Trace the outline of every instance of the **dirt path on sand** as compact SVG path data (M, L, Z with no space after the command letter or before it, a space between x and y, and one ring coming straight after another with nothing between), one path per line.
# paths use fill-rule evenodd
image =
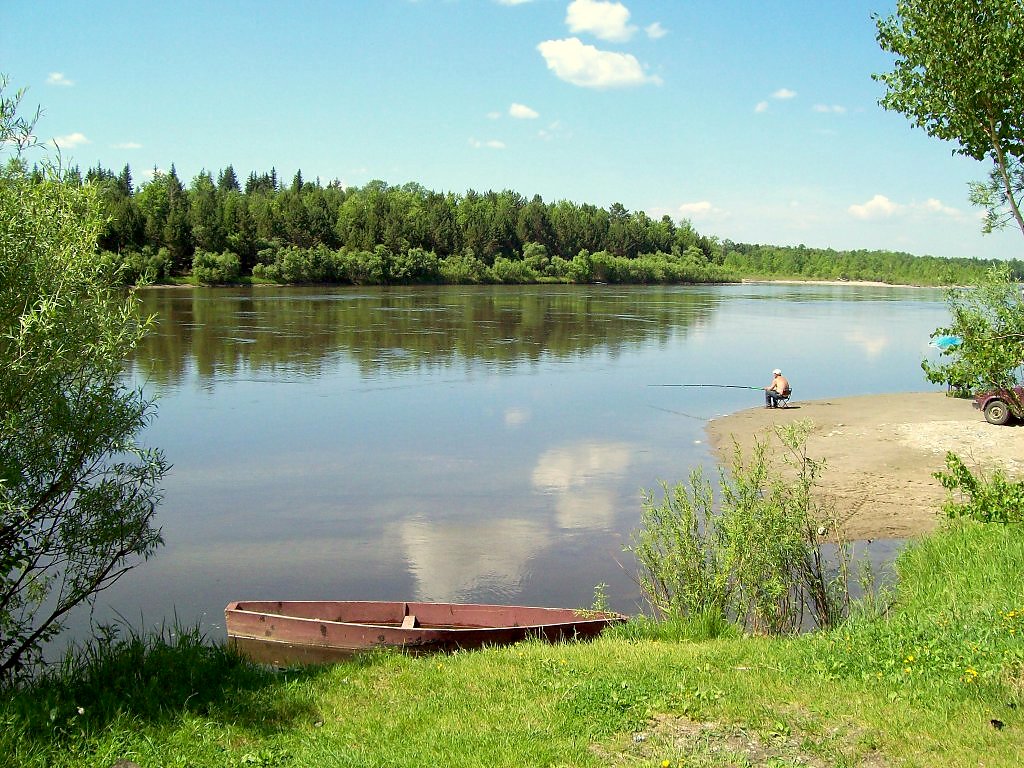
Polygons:
M788 409L751 409L710 421L707 430L712 445L723 464L731 459L733 437L748 452L755 436L776 441L772 425L810 419L816 427L808 441L808 455L828 463L820 482L825 493L834 501L841 519L847 520L847 534L853 539L910 537L932 530L940 520L940 507L946 492L931 473L945 469L945 452L954 450L970 468L988 472L1000 465L1013 479L1024 477L1024 426L992 426L968 400L949 398L940 392L865 396L792 403Z

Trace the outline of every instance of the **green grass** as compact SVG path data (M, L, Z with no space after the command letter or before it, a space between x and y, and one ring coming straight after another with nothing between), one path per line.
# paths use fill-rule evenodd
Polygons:
M957 524L911 547L899 560L900 584L888 616L860 617L829 633L784 638L742 637L712 621L673 624L633 621L592 643L554 646L530 643L479 652L417 658L385 653L322 669L276 671L252 666L189 631L144 641L134 636L93 651L27 688L0 695L0 766L109 766L126 759L143 766L644 766L809 765L832 766L1013 766L1024 763L1023 707L1024 531L1016 526Z

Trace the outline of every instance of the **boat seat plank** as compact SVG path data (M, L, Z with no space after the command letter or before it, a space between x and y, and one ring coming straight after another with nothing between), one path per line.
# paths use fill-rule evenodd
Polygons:
M403 618L401 629L412 629L417 627L417 620L415 615L408 615Z

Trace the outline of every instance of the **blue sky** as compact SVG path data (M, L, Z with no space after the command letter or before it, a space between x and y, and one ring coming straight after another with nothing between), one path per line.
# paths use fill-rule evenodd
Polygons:
M304 177L361 185L372 179L456 192L510 189L549 201L565 199L689 219L699 232L742 242L908 251L920 255L1024 258L1024 238L1016 231L982 235L978 210L968 203L967 182L985 178L987 166L951 153L952 145L928 137L901 116L877 106L883 88L870 78L890 65L876 44L872 13L891 14L895 2L801 0L754 2L723 0L367 0L242 2L177 0L172 3L38 0L6 4L0 14L0 69L15 87L29 87L26 104L45 109L36 134L59 143L65 158L85 168L99 164L116 171L130 163L137 184L173 163L186 184L203 168L216 172L231 163L240 177L274 168L286 182L301 168Z

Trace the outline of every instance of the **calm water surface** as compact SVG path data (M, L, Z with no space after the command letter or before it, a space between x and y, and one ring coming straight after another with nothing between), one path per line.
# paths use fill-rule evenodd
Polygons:
M708 419L764 403L761 392L729 388L677 388L665 384L765 385L776 365L790 378L798 400L932 389L920 371L930 332L948 319L940 291L850 286L744 285L703 287L557 287L156 289L145 292L145 311L159 315L159 331L140 349L130 373L158 402L158 417L144 435L146 444L161 447L172 464L158 517L167 544L101 597L94 616L106 620L113 610L135 624L150 626L175 616L220 638L224 605L234 599L403 599L516 603L573 607L590 605L595 584L605 582L613 608L636 613L640 602L623 549L639 520L641 491L683 479L695 465L714 467L703 433Z

